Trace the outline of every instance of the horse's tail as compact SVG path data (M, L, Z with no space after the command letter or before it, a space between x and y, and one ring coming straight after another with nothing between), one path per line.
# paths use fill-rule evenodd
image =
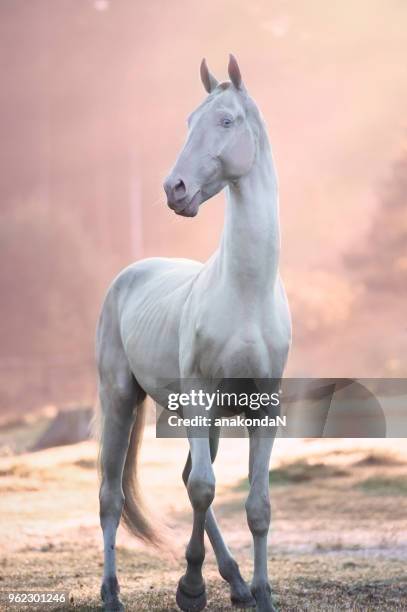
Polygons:
M154 527L147 517L147 513L143 504L139 481L137 477L138 457L141 445L145 422L146 405L145 400L137 406L136 417L130 436L130 441L124 468L122 482L124 497L124 505L122 515L122 520L124 524L131 533L142 540L160 548L165 544L161 534Z

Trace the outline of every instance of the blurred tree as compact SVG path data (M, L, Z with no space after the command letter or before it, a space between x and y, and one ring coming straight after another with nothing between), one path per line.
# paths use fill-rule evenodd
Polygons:
M6 407L24 398L25 407L39 402L77 399L82 397L84 379L93 380L93 344L95 325L104 287L98 265L100 254L89 236L66 208L51 216L46 207L34 203L11 209L4 214L0 231L0 281L2 300L2 313L0 329L0 376L2 380L0 399L0 407ZM33 386L27 385L27 378L33 380ZM34 376L29 372L30 368L35 368ZM53 378L44 386L42 381Z
M346 257L346 263L353 273L364 286L366 291L371 293L384 292L399 295L407 293L407 254L406 250L407 240L407 143L402 153L393 165L390 176L384 187L379 206L374 217L366 239L359 248Z

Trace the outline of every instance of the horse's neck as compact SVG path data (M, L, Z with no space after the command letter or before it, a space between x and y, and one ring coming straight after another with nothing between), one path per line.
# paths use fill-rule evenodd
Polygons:
M236 289L250 296L251 301L256 298L262 299L274 286L277 276L280 245L277 180L270 148L267 141L258 153L252 169L248 174L239 180L238 184L230 186L228 190L224 229L219 254L220 270L223 278Z

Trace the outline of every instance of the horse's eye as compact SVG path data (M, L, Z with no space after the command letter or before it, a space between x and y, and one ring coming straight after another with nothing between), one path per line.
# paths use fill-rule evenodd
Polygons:
M221 121L222 128L223 127L227 128L230 127L233 123L233 119L230 117L223 117Z

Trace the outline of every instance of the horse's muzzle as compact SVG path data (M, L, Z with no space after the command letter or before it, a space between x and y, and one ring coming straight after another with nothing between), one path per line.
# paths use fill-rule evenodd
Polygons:
M167 201L168 206L177 214L186 217L193 217L197 215L201 201L200 189L198 190L191 199L184 198L180 200L174 202L169 199Z

